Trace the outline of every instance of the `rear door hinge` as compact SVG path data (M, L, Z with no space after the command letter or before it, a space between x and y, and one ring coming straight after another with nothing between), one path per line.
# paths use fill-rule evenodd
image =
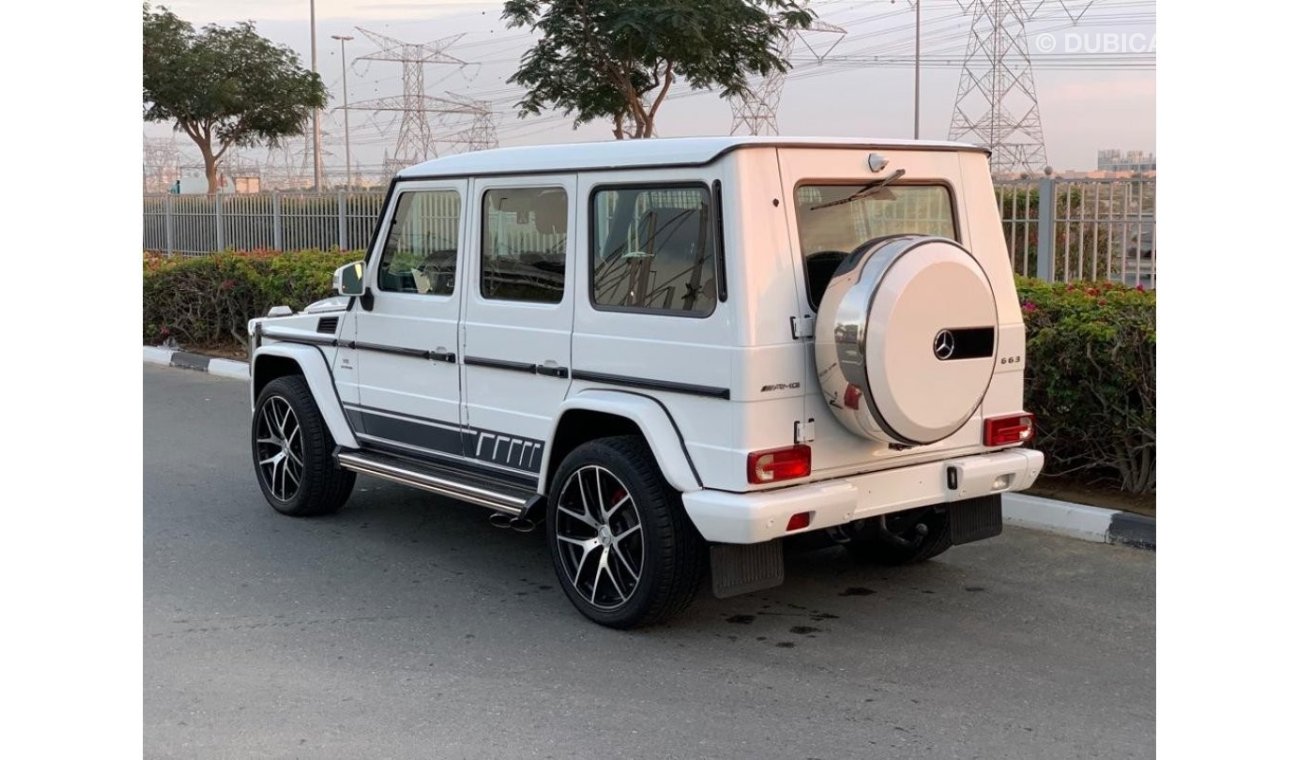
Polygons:
M815 327L814 316L805 314L801 317L791 316L790 321L792 339L797 340L812 338L815 332Z
M815 439L815 418L809 418L806 422L800 421L795 421L794 441L796 444L805 443L812 443Z

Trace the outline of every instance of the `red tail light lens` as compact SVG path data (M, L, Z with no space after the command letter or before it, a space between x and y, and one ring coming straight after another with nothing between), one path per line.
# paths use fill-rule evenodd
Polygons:
M748 455L747 466L748 483L763 484L804 477L811 473L811 447L802 444L784 448L753 452Z
M1023 413L1014 416L991 418L984 420L984 445L989 447L1002 446L1026 442L1032 439L1035 433L1035 416L1030 413Z

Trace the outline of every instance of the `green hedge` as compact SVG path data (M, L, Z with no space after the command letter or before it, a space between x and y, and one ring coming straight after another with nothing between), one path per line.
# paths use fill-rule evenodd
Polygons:
M197 258L171 258L150 254L145 254L143 292L143 337L146 344L156 344L172 339L186 345L201 347L246 340L247 321L256 316L265 315L271 306L286 305L298 310L315 301L332 295L332 274L335 269L362 256L361 252L306 250L282 253L266 251L221 253Z
M1038 414L1039 438L1035 445L1047 452L1047 472L1106 482L1131 493L1152 493L1155 488L1155 293L1108 283L1050 284L1019 278L1017 283L1027 330L1026 408ZM171 338L187 346L204 347L244 340L248 320L281 303L297 310L331 294L331 274L337 267L361 257L359 252L309 251L226 253L186 260L146 254L144 268L144 343L157 344Z
M1107 283L1050 284L1026 279L1017 281L1027 333L1026 408L1038 415L1040 448L1046 452L1048 474L1080 476L1089 480L1105 482L1131 493L1155 492L1156 429L1156 293Z

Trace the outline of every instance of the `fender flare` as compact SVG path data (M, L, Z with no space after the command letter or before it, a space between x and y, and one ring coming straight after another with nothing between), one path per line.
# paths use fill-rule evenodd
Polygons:
M543 453L538 488L539 493L546 493L552 448L560 423L566 412L576 410L604 413L625 418L637 425L649 445L663 475L673 488L684 493L702 490L703 486L685 448L684 438L666 408L653 397L630 391L601 389L579 391L565 400L558 409Z
M258 361L262 356L274 356L290 359L297 364L310 389L325 422L338 447L355 449L360 448L346 417L336 390L331 372L322 351L317 346L283 342L264 344L256 350L251 361L250 376L250 397L256 385ZM252 398L250 405L255 408L256 398Z

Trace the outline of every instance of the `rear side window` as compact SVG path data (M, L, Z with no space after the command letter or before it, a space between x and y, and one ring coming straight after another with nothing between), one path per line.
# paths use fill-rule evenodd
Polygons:
M378 284L380 290L443 296L453 295L457 260L461 202L459 194L455 190L405 191L398 196L396 208L379 265Z
M597 190L592 197L592 302L597 308L665 313L699 317L711 314L717 302L716 249L710 195L704 186L656 187L622 187Z
M795 190L796 218L810 304L816 310L827 286L841 262L854 250L866 242L889 236L904 234L928 235L956 239L952 197L946 185L890 184L853 201L845 201L864 187L862 182L827 184L801 184Z
M483 204L481 293L483 298L542 303L560 303L564 294L568 212L567 194L563 188L502 188L485 191Z

